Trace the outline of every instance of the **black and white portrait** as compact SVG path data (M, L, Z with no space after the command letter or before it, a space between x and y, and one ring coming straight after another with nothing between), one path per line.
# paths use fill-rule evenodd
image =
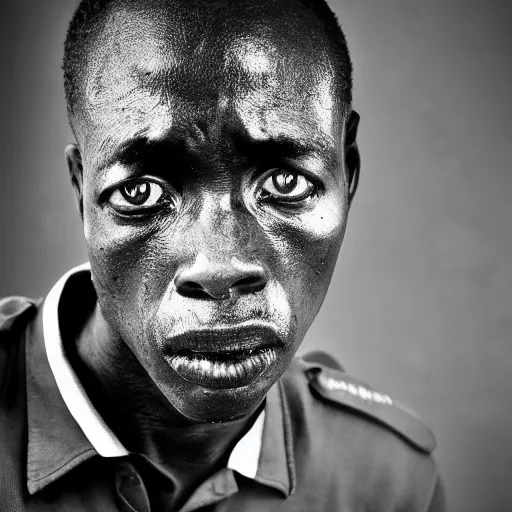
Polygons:
M505 2L378 0L4 0L0 9L1 118L0 385L0 512L101 511L146 512L299 512L509 512L512 508L509 484L512 463L511 348L512 269L510 265L512 208L510 67L512 7Z

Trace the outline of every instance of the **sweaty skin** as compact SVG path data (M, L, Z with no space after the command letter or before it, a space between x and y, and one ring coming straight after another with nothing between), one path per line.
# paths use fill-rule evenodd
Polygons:
M347 177L358 163L355 139L358 117L339 102L340 86L318 20L297 2L155 2L122 3L108 14L93 34L84 67L80 100L72 120L78 143L67 148L67 160L80 210L97 299L76 338L77 370L97 408L125 445L135 451L142 451L164 465L186 489L208 474L248 424L270 388L287 368L325 298L344 233L349 205ZM203 353L252 347L267 344L270 356L253 360L229 374L215 377L200 371L182 363Z

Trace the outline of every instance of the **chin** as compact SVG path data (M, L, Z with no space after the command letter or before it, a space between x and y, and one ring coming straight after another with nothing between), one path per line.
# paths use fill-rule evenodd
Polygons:
M225 422L235 420L254 412L262 402L271 386L278 380L282 372L276 373L270 372L247 384L242 386L226 388L212 387L205 387L185 382L178 393L173 393L173 405L180 413L191 421L203 423L214 422Z

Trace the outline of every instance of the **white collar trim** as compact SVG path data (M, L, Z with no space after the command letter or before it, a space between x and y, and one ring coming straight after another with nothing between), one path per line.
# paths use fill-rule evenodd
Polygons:
M69 411L91 444L101 457L121 457L130 454L117 438L94 407L66 357L60 331L58 312L59 301L64 287L70 276L81 271L90 271L90 264L86 263L72 269L63 276L53 287L46 298L43 309L43 332L46 351L51 370L63 399ZM264 409L251 428L237 444L230 455L227 467L249 478L256 478L262 442L265 413Z
M265 412L264 408L251 428L237 444L233 450L230 456L227 467L230 469L235 470L239 473L248 478L254 479L256 477L262 445L263 430L265 417Z

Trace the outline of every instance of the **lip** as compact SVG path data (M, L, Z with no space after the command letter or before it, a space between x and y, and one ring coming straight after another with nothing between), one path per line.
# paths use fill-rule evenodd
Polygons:
M277 350L285 345L276 330L270 324L250 322L243 324L188 331L169 340L165 352L165 358L169 365L183 378L188 381L206 388L222 389L242 387L247 385L254 381L266 371L277 359Z
M231 325L224 325L194 330L185 331L174 336L166 341L164 350L167 356L184 351L203 353L215 353L245 351L254 350L274 346L283 346L284 344L276 328L267 322L259 321L252 321Z

